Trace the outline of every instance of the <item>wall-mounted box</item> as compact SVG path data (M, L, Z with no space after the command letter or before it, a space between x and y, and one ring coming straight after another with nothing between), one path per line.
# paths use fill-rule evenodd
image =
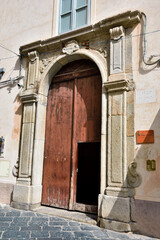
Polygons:
M146 163L146 167L148 171L155 171L156 169L156 161L154 160L147 160Z
M138 130L136 133L137 144L152 143L154 143L154 131L152 130Z

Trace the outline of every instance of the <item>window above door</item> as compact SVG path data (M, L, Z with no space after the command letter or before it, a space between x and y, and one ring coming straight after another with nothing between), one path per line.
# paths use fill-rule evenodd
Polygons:
M89 24L90 14L90 0L60 0L59 23L59 34L71 31L72 30L86 26Z

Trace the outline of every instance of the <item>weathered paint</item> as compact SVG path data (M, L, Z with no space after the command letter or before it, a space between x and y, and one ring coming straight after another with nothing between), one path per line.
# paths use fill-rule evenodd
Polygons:
M70 204L70 208L73 208L76 201L77 172L78 164L78 142L100 142L101 130L101 81L98 69L92 62L80 60L66 65L53 79L50 87L48 99L47 116L44 163L43 186L43 192L42 203L46 205L55 206L68 209Z

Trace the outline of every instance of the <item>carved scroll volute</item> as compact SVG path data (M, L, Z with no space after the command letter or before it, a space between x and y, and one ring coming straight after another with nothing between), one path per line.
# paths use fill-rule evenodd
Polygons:
M39 68L39 55L37 51L33 51L29 53L28 52L29 63L28 78L27 84L27 88L33 88L35 83L38 78Z
M120 73L124 72L124 65L125 61L124 56L124 51L125 47L124 44L124 40L125 32L123 26L119 26L112 29L110 29L110 39L111 37L110 46L110 74L113 74Z
M110 29L110 34L111 40L116 40L116 41L123 37L124 35L124 29L121 25L120 27L116 27L112 29Z
M136 171L137 167L137 163L135 162L131 162L129 166L128 167L127 182L129 186L129 187L133 187L134 188L139 187L142 181L140 174L139 175Z

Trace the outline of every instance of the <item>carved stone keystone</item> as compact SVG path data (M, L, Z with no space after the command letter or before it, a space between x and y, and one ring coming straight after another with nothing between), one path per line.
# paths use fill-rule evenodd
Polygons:
M71 41L70 41L66 43L64 48L62 50L63 53L70 55L74 53L75 51L79 50L79 46L77 41L73 40Z

